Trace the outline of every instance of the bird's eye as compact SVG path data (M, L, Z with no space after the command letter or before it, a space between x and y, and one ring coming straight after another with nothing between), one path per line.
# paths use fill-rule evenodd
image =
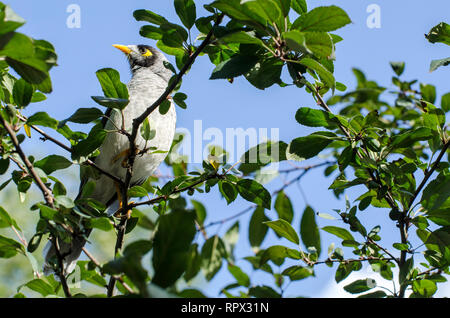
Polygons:
M142 49L140 50L142 55L142 56L147 57L152 56L152 52L148 49Z

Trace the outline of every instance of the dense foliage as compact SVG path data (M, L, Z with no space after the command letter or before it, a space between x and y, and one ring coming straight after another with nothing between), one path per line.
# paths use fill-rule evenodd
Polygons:
M104 172L94 164L99 147L108 133L101 124L104 112L101 108L81 108L64 121L58 121L43 111L26 118L20 112L31 103L42 102L52 90L49 70L56 65L57 56L52 45L46 41L33 39L17 31L24 22L10 7L0 3L0 54L1 146L0 173L7 176L0 189L14 183L22 201L35 183L44 198L29 208L41 215L34 236L25 240L12 212L0 208L0 227L14 229L19 238L0 236L0 258L9 258L21 254L29 258L36 278L22 285L42 295L74 296L69 285L63 271L61 259L55 258L54 265L59 280L40 275L32 254L48 236L56 246L56 236L69 242L79 226L117 232L116 256L112 261L102 264L89 254L90 261L78 261L79 279L102 287L105 295L111 296L116 286L120 294L148 296L175 295L183 297L201 297L203 292L192 288L179 288L201 274L209 282L225 264L235 281L222 289L227 297L281 297L284 286L314 275L316 266L336 266L335 278L338 283L367 263L384 278L398 282L397 290L390 292L378 288L374 279L358 280L344 287L346 291L366 297L431 297L449 273L450 255L450 177L448 161L449 140L445 115L450 109L450 92L437 101L435 87L402 78L405 63L391 63L394 74L392 81L397 88L394 103L386 102L382 96L386 89L367 79L362 71L354 69L358 87L349 90L334 78L335 49L342 38L333 32L352 22L346 12L337 6L318 7L308 11L306 0L218 0L204 6L209 15L198 17L194 0L174 0L174 6L182 24L176 24L149 10L134 11L134 19L147 23L140 30L141 36L155 40L159 49L175 58L177 66L166 65L174 74L165 93L149 110L166 113L170 104L166 97L170 95L179 108L186 108L186 94L179 92L183 77L199 56L207 55L214 67L210 78L230 80L243 75L256 89L265 89L273 85L294 86L307 91L318 106L314 108L301 107L294 116L300 125L319 128L316 132L290 141L267 142L249 150L238 163L228 162L226 150L213 148L201 171L192 171L188 163L176 153L183 136L175 140L166 164L173 170L174 179L169 181L151 177L143 185L130 187L129 180L118 180L126 194L121 212L108 218L103 204L90 199L86 203L93 209L85 210L77 200L67 196L65 184L53 176L53 172L80 164L82 174L98 175ZM346 197L346 209L320 216L335 219L338 226L317 227L317 214L310 205L296 212L284 190L312 169L321 168L331 180L329 189L340 199L348 188L364 189L353 202ZM249 208L235 216L231 215L224 222L235 221L224 236L210 235L205 220L208 210L197 200L186 201L186 197L196 194L206 195L216 188L229 204L239 198L252 202ZM274 162L307 160L320 157L321 163L284 172L297 175L291 182L272 194L254 179L261 169ZM99 105L121 110L128 105L128 92L116 70L102 69L96 73L104 95L91 97ZM249 227L249 242L253 249L246 258L255 271L263 271L274 278L269 282L254 281L235 263L234 250L241 226ZM24 153L22 146L32 132L68 151L66 156L50 155L38 161ZM385 246L380 245L380 227L365 228L366 213L375 213L394 222L398 229L398 239ZM449 46L450 26L440 22L426 37L432 43L441 42ZM274 231L287 244L260 248L268 231ZM321 230L335 235L343 247L331 245L325 252L321 243ZM146 229L149 239L127 242L125 235L137 228ZM147 119L134 128L148 141L155 136ZM89 133L73 131L69 123L92 125ZM151 252L152 273L148 272L142 264L143 257ZM158 217L153 219L138 209L150 205ZM253 213L249 225L236 221L243 213ZM431 70L449 64L449 58L432 62ZM134 155L124 160L131 178ZM282 69L287 69L291 79L288 84L281 80ZM278 219L271 220L265 214L270 208L276 211ZM293 215L302 213L300 226L293 224ZM50 137L44 129L56 131L62 138ZM411 237L418 238L423 244L413 246ZM196 239L198 232L205 238L202 244ZM96 184L85 186L84 191L92 191ZM133 211L131 218L123 217L129 210ZM131 137L132 132L117 131ZM130 137L130 148L134 147L134 139ZM11 75L13 69L19 78Z

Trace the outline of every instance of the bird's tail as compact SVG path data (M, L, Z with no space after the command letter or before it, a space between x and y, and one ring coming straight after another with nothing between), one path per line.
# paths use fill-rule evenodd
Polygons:
M80 256L83 248L87 241L85 237L81 236L73 236L71 242L67 243L61 240L58 240L59 250L60 257L62 258L63 270L64 268L63 274L66 275L71 273L75 269L77 260ZM56 274L54 268L59 266L59 262L55 247L51 240L46 245L43 251L44 258L44 262L43 269L45 275ZM90 234L87 232L86 237ZM57 275L54 276L57 278Z
M72 239L70 243L67 243L60 239L58 239L59 250L63 265L63 274L66 275L71 273L75 269L77 260L80 256L83 248L87 241L87 238L92 230L88 229L84 226L83 220L80 220L82 230L78 228L78 233L72 235ZM117 195L115 190L114 183L108 182L104 182L102 178L108 178L105 176L101 176L97 183L103 185L97 189L96 189L94 193L89 194L88 198L94 199L105 204L108 209L107 212L109 216L118 209L118 205L114 202ZM54 267L58 268L59 266L55 248L52 242L50 240L45 247L43 252L44 260L43 270L45 275L55 274ZM90 179L88 177L81 182L79 193L74 201L77 201L83 198L83 187ZM84 208L88 209L91 207L83 205ZM57 278L58 274L54 276Z

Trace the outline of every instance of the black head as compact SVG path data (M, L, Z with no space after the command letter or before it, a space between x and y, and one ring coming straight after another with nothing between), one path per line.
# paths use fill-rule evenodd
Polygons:
M157 51L153 47L146 45L126 45L128 46L120 45L112 45L123 52L127 55L128 60L130 64L130 67L133 72L140 68L149 68L153 66L157 62L159 55Z

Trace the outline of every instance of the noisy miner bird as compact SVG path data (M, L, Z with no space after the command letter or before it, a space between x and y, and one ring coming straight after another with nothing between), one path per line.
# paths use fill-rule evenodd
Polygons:
M139 116L161 96L167 88L172 72L166 68L164 64L167 60L163 54L151 46L143 45L112 45L126 54L131 68L132 78L128 84L129 98L129 103L123 111L123 117L125 130L130 131L133 119ZM176 118L175 108L172 103L168 112L163 115L158 111L152 112L148 117L151 129L156 131L155 137L147 142L138 134L136 141L137 149L141 150L153 147L157 149L156 153L149 152L136 156L133 168L133 174L131 185L141 184L154 172L164 159L171 146L175 134ZM100 153L95 159L96 165L113 175L125 180L126 170L123 164L127 158L129 146L129 141L126 136L118 132L112 132L107 135L103 143L99 149ZM108 215L113 214L118 208L118 187L112 179L102 174L97 180L92 176L82 180L78 199L86 199L82 194L84 185L93 180L96 185L94 190L88 197L96 200L108 207ZM61 257L63 258L64 274L72 272L80 255L90 231L89 229L80 235L73 236L71 243L66 243L61 240L58 240ZM123 125L121 112L109 108L106 113L108 119L104 121L106 131L114 131ZM44 266L44 273L48 275L54 273L50 260L55 261L55 248L49 241L44 250L45 261Z

